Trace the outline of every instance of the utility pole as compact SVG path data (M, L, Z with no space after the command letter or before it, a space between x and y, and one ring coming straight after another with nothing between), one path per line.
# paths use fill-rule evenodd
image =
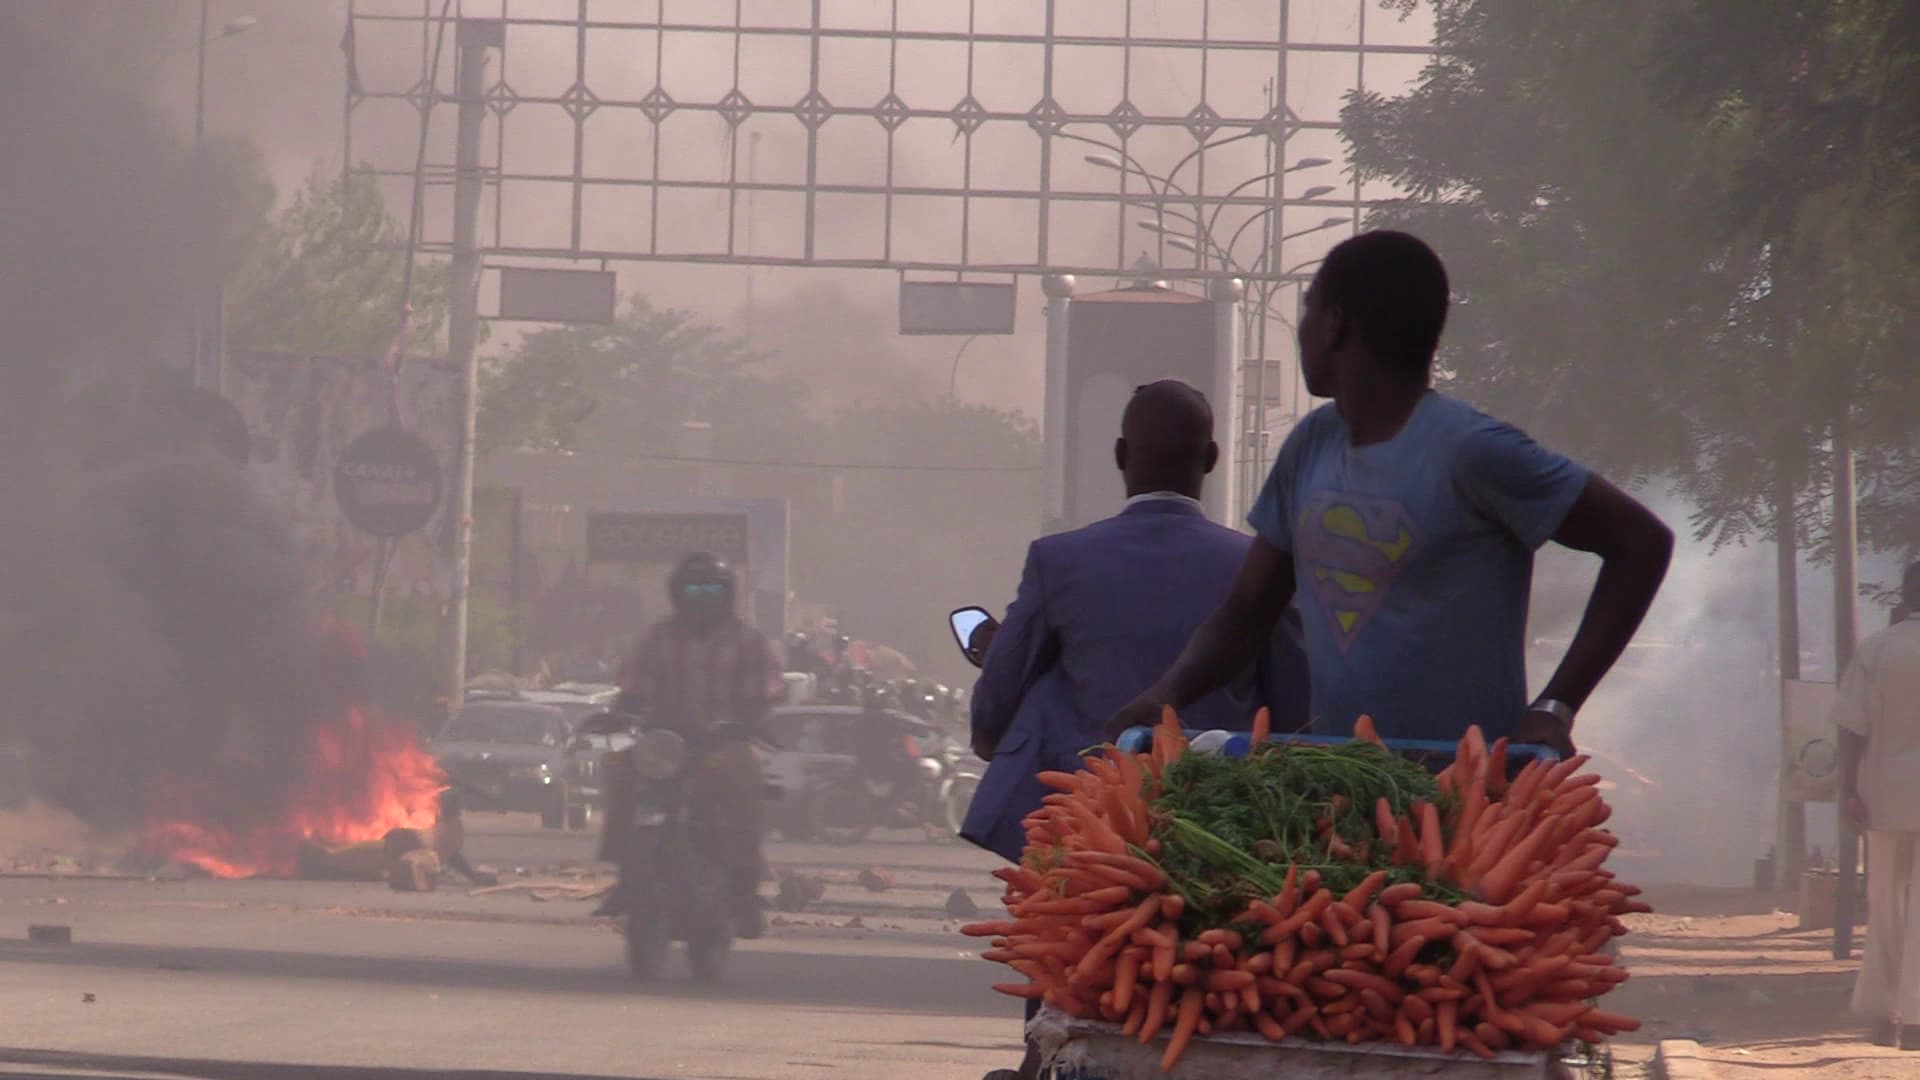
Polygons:
M1776 534L1778 614L1778 690L1781 704L1782 790L1779 796L1779 817L1774 856L1774 887L1782 893L1791 889L1804 867L1806 848L1804 804L1789 801L1784 789L1790 752L1786 721L1787 684L1802 678L1798 594L1798 546L1795 484L1786 467L1784 454L1776 472L1773 500Z
M1855 465L1848 416L1844 405L1834 426L1831 444L1833 498L1831 532L1834 586L1835 682L1839 683L1852 659L1858 635L1856 595L1858 590L1856 555L1857 551L1856 490ZM1837 850L1838 874L1832 953L1835 959L1849 959L1852 951L1859 840L1844 813L1840 813Z
M448 333L448 359L460 372L455 399L456 424L453 495L450 518L452 569L445 643L444 687L450 708L457 708L462 699L466 674L474 492L477 383L478 290L481 262L477 241L477 221L482 182L479 159L482 126L486 111L484 96L488 48L504 45L504 24L498 20L460 18L457 24L456 98L457 114Z
M205 81L208 40L209 0L200 0L199 12L194 119L194 149L197 160L202 153L204 141ZM196 386L207 386L209 382L206 357L207 321L207 298L203 289L195 289L191 322L191 376Z

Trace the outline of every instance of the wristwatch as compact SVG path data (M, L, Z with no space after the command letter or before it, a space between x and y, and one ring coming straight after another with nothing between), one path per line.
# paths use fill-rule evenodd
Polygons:
M1537 700L1529 707L1529 711L1543 712L1552 716L1564 726L1570 730L1572 726L1575 714L1574 709L1565 702L1555 699L1543 697Z

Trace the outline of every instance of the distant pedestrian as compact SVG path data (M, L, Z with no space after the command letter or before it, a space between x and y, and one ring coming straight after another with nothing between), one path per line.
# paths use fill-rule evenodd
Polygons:
M1920 562L1915 562L1904 575L1899 622L1861 642L1842 679L1835 708L1841 751L1841 808L1867 842L1869 924L1862 965L1853 996L1854 1011L1870 1020L1876 1043L1920 1052L1920 617Z

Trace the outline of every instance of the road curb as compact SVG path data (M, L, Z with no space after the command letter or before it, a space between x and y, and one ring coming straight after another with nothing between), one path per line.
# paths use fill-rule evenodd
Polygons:
M1705 1056L1701 1046L1696 1040L1661 1040L1657 1047L1651 1070L1653 1080L1717 1080L1718 1074L1714 1066Z

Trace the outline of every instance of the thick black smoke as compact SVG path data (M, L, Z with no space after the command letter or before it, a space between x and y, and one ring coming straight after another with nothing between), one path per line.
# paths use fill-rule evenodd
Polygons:
M147 106L146 80L158 66L183 62L156 6L31 1L0 6L0 306L0 739L27 746L41 794L98 824L129 824L146 812L160 779L220 758L252 763L221 775L239 807L270 797L297 763L296 732L333 688L312 666L299 577L283 526L252 496L219 413L164 366L199 282L213 279L238 261L271 196L247 147L213 142L200 151Z

